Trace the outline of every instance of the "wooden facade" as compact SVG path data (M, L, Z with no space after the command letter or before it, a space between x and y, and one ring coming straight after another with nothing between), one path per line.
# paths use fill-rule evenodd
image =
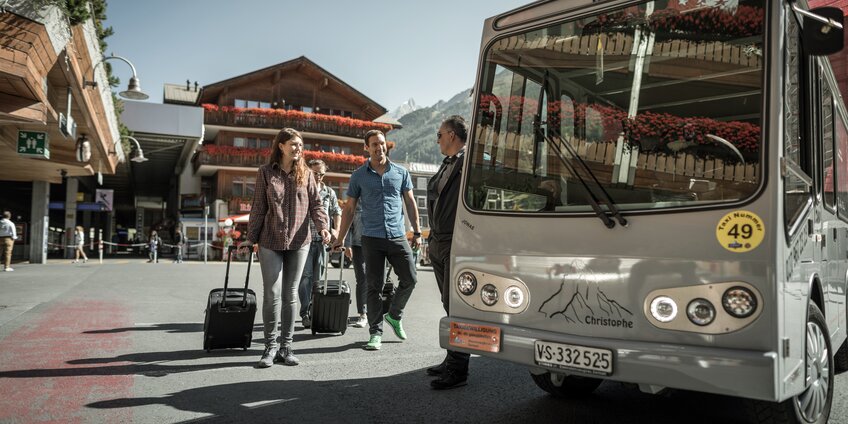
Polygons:
M86 86L84 81L92 77L94 67L102 60L102 53L89 51L92 34L87 33L81 24L67 29L68 43L62 46L54 46L46 25L6 10L0 17L0 92L0 180L62 182L62 171L68 176L90 176L99 171L105 174L114 174L118 161L115 147L117 135L117 117L111 121L106 116L115 114L110 98ZM49 157L34 158L17 155L18 131L46 132L49 139ZM84 162L77 161L75 149L77 139L84 135L91 145L91 159ZM60 115L71 116L77 125L75 135L65 135L60 129Z
M392 126L372 121L387 112L384 108L305 57L295 59L203 87L197 103L205 108L204 122L206 128L204 145L193 157L194 173L203 179L202 187L208 199L221 199L227 203L230 215L248 213L257 168L268 161L269 149L277 132L284 127L291 127L303 133L306 159L317 158L324 160L329 169L323 182L335 189L340 199L344 198L350 173L366 161L362 135L370 129L390 130Z

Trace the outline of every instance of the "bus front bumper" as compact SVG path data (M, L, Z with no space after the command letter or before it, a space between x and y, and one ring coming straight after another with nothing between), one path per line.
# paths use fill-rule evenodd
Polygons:
M778 400L777 387L777 353L704 347L585 337L459 318L445 317L440 320L439 338L441 347L526 365L534 372L551 371L602 378L617 381L696 391L770 401ZM554 370L536 364L535 341L542 341L612 350L613 356L613 370L609 376L592 375L570 370ZM449 344L451 321L474 326L499 327L500 331L499 352L491 352L457 347Z

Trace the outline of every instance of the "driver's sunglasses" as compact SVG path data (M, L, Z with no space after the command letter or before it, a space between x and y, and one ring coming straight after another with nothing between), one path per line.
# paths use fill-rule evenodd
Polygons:
M325 173L314 171L313 170L314 175L318 177L322 177L326 174Z
M444 133L438 132L436 133L437 137L437 140L439 140L443 134ZM453 131L447 131L445 134L455 132Z

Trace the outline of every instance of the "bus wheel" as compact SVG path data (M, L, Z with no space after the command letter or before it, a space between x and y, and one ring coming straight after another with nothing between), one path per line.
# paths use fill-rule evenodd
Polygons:
M595 378L546 372L538 375L530 373L537 386L549 393L555 397L562 398L582 396L590 394L601 384L603 380Z
M807 378L805 390L792 398L780 403L753 401L753 413L756 422L763 423L769 422L823 424L827 423L831 409L834 386L834 361L831 353L832 349L826 322L820 310L815 304L810 304L809 309L806 330L806 353L805 374Z
M837 351L835 355L834 360L836 370L835 370L837 374L844 373L842 372L848 371L848 339L846 339L841 346Z

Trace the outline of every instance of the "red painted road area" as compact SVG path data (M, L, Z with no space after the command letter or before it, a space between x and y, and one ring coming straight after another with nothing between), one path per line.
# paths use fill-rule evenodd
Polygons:
M131 347L130 335L126 332L111 332L106 330L132 326L128 306L115 302L80 300L55 303L37 318L18 329L0 341L0 422L55 423L102 422L129 422L132 417L129 409L97 410L87 409L85 405L98 400L130 397L133 380L132 374L113 372L115 366L129 363L110 362L98 367L97 358L112 357L128 352Z

